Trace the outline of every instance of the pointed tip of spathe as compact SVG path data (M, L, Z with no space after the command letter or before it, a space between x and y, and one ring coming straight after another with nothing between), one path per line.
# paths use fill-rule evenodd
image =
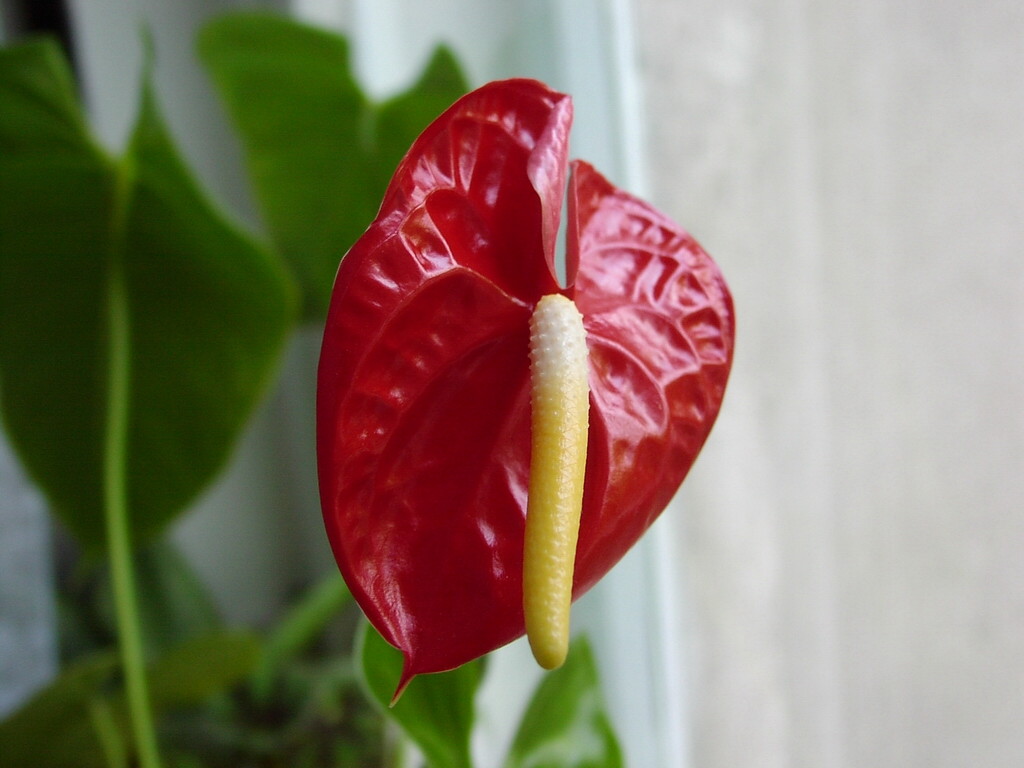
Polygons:
M403 654L403 666L402 673L394 693L389 704L389 708L394 708L409 684L417 674L413 669L408 655Z

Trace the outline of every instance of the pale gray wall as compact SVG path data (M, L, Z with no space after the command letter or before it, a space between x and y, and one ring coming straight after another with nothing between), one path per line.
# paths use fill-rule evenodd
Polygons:
M56 613L52 589L53 581L50 547L50 525L42 499L25 477L4 436L0 432L0 719L51 678L57 667L57 644L54 628Z
M690 594L693 764L703 768L1024 766L1024 513L1024 214L1024 6L1015 0L825 3L812 0L636 0L655 199L695 233L720 262L735 291L738 320L737 362L720 422L685 491L682 537Z

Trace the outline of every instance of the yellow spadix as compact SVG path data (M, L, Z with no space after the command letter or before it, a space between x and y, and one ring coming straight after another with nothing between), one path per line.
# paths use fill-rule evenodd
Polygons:
M589 403L586 336L581 315L572 301L560 294L543 296L532 315L530 327L532 443L524 551L523 596L526 631L535 658L544 669L559 668L566 658L569 640L569 620L575 557L580 522L587 447Z

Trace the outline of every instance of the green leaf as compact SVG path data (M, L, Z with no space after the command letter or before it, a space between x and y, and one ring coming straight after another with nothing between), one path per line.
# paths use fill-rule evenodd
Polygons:
M584 638L577 638L572 644L565 664L542 679L524 715L504 768L620 768L623 764L621 751L604 707L592 651Z
M442 48L436 52L419 81L406 92L382 104L373 103L358 86L351 69L348 43L340 36L271 15L244 13L220 17L204 28L199 39L201 55L242 138L253 183L272 240L293 266L304 292L304 319L319 319L325 314L339 261L374 218L393 171L413 141L427 124L467 90L467 84L450 52Z
M224 633L196 639L183 643L157 659L147 670L147 678L153 707L157 710L196 704L244 679L256 668L260 658L261 650L258 639L251 635L242 633Z
M69 768L102 768L108 762L100 736L130 745L126 702L123 690L110 688L118 665L114 652L102 652L70 665L58 678L7 719L0 723L0 768ZM192 640L180 645L155 660L146 671L153 708L158 712L197 704L241 681L253 671L260 657L258 640L250 635L225 633Z
M117 658L113 652L102 652L85 658L68 667L53 681L7 718L0 723L0 768L60 768L71 765L102 765L104 760L103 750L89 719L90 701L100 697L104 688L112 679L117 668Z
M397 702L389 707L402 670L402 654L387 642L365 621L357 649L365 684L372 697L418 746L432 768L471 768L470 737L475 716L474 698L484 673L483 660L477 660L449 672L418 676L411 681Z
M114 161L95 145L85 127L65 62L52 42L32 42L0 53L0 311L0 403L9 435L28 470L45 491L55 512L83 544L95 550L104 543L103 479L111 464L125 473L131 529L138 540L155 534L191 501L225 463L233 443L269 380L293 316L293 294L283 266L220 216L194 182L172 146L147 87L126 156ZM108 406L127 409L127 450L107 454ZM123 383L128 402L109 396ZM126 350L110 343L126 341Z

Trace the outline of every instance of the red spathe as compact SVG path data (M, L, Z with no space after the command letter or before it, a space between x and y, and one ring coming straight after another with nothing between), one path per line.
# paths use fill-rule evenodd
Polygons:
M719 269L688 234L645 203L616 188L586 163L566 161L572 101L535 81L512 80L488 84L462 98L424 131L397 169L376 220L343 260L336 280L322 347L318 383L318 468L324 518L335 556L353 595L378 631L405 654L403 685L415 674L449 670L523 635L522 558L530 450L528 322L540 297L559 291L577 302L588 336L591 400L587 467L573 597L583 594L619 560L668 504L696 457L718 413L732 360L735 323L731 299ZM567 288L556 283L553 255L567 177Z

